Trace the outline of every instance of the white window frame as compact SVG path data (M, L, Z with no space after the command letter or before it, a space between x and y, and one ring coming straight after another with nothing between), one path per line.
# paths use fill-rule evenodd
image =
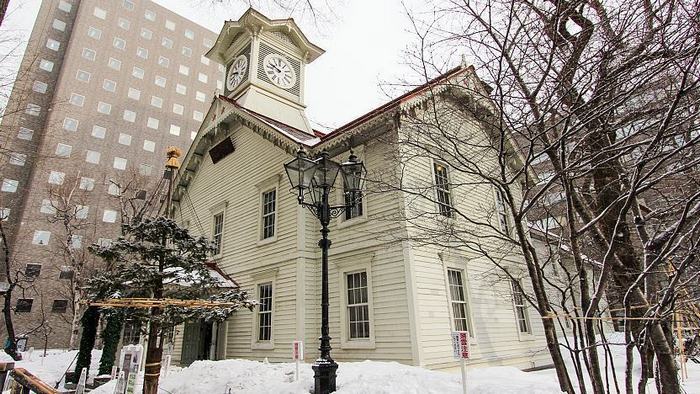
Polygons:
M121 69L122 62L116 58L110 57L108 61L108 67L113 69L117 71L120 71Z
M509 285L511 292L511 299L515 322L515 328L518 334L520 340L530 340L534 339L532 322L531 321L527 301L524 294L522 296L522 304L517 304L515 294L521 290L516 290L515 283L516 281L522 289L524 282L520 279L509 279ZM518 316L518 308L522 308L524 316L524 321L527 326L527 332L521 331L520 324L520 319Z
M8 178L3 178L2 183L0 187L0 191L8 193L14 193L16 192L19 185L19 181L17 180L12 179Z
M335 264L338 270L339 307L340 323L341 330L340 345L340 349L376 349L374 308L373 295L372 268L372 255L366 255L338 261ZM370 333L369 338L364 338L350 339L349 325L347 287L347 275L365 271L367 278L367 288L369 320L369 327Z
M54 63L54 62L45 59L41 59L39 63L39 68L44 71L49 72L49 73L53 71Z
M226 213L229 202L225 201L214 205L209 208L211 215L211 241L214 243L216 222L215 217L222 214L222 220L221 239L219 244L218 253L212 255L212 258L220 258L223 253L223 249L226 231L225 232L227 217Z
M509 234L512 227L509 218L508 211L505 204L505 197L500 189L494 187L494 198L495 204L496 218L500 231L505 234Z
M446 294L450 323L451 331L457 331L453 306L454 303L459 303L464 305L467 328L470 338L475 339L476 337L474 320L472 310L471 295L468 270L455 264L449 264L444 267L444 273ZM462 289L464 298L464 301L458 301L453 299L450 287L450 270L459 273L462 281Z
M81 56L85 59L92 61L95 61L96 59L96 51L90 48L84 47L82 51Z
M278 239L279 224L280 216L279 202L280 202L279 184L281 176L280 174L276 174L259 183L256 186L259 198L258 207L258 214L257 218L258 226L257 232L258 246L274 242ZM263 216L263 194L273 190L275 191L275 206L274 235L267 238L263 238L263 225L264 221Z
M431 182L435 190L434 193L436 214L447 219L455 219L455 201L454 190L452 187L453 183L451 181L451 167L437 160L433 159L430 164ZM436 174L435 167L437 166L443 166L447 171L448 190L446 192L449 197L449 204L440 203L438 186L436 180ZM441 208L443 206L447 206L450 208L449 215L442 213Z
M105 127L97 125L93 125L93 127L91 131L91 136L98 139L105 139L106 134L107 130Z
M100 40L101 39L102 31L99 29L89 25L87 35L91 38L98 40Z
M254 316L251 320L251 350L271 350L275 348L275 331L276 311L275 304L278 297L276 283L278 268L272 268L251 275L254 287L254 300L260 300L260 285L270 284L272 293L272 302L270 314L271 318L270 340L259 341L259 306L256 306Z
M35 230L33 235L32 242L33 245L46 246L50 243L51 233L50 231L44 230ZM46 243L42 243L36 242L34 241L40 241L40 239L39 239L42 235L46 235Z

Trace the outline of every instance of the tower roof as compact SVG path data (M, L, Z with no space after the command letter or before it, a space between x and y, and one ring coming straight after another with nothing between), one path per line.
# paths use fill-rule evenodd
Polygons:
M293 18L281 19L270 19L261 13L250 7L237 21L226 21L214 45L204 56L218 62L224 53L240 34L256 34L262 31L275 31L285 33L302 51L306 52L306 61L310 63L325 52L323 49L310 42L296 23Z

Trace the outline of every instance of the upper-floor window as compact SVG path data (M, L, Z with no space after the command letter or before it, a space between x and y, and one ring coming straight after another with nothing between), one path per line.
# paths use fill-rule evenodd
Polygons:
M52 25L53 28L60 31L65 31L66 25L66 23L58 19L54 19Z
M17 313L27 313L31 312L33 304L33 299L29 299L21 298L17 300L15 311Z
M112 108L111 104L99 101L97 107L97 111L100 113L108 115L111 113L111 108Z
M105 20L106 18L106 14L107 14L106 10L96 7L95 6L93 14L97 17L97 18Z
M120 170L125 170L127 165L127 159L119 157L114 157L113 168Z
M192 30L186 29L185 28L184 34L186 38L190 39L194 39L194 32Z
M144 15L145 19L149 20L150 21L155 21L156 17L156 13L150 10L145 10Z
M2 186L0 186L0 191L2 191L8 193L13 193L17 191L17 186L19 186L19 181L17 181L13 179L4 178L2 181Z
M143 59L147 59L148 57L148 50L144 48L140 47L138 47L137 50L137 56Z
M77 80L84 82L89 82L91 75L89 72L82 70L77 70L76 77Z
M261 238L266 239L274 237L275 233L276 209L276 189L272 189L262 193L262 231Z
M113 41L113 46L118 49L123 50L124 50L126 46L126 42L124 39L117 37L115 37Z
M198 79L200 82L207 83L208 81L208 76L206 74L202 73L198 73Z
M145 28L141 28L140 36L145 39L149 40L153 38L152 37L153 34L151 30Z
M64 0L62 0L59 2L58 9L67 13L70 13L72 8L72 5L66 1Z
M137 89L129 87L127 95L130 99L139 100L140 98L141 91Z
M516 320L519 332L522 333L531 333L531 329L527 311L526 301L522 289L522 285L521 281L515 279L511 279L511 286L513 297L513 303L516 315Z
M448 269L447 271L449 291L453 322L454 331L467 331L472 332L471 322L468 307L468 302L463 273L461 270L453 269Z
M145 72L144 70L138 67L134 66L132 70L132 75L137 78L142 79L144 78Z
M98 40L101 38L101 34L102 34L101 30L91 26L88 29L87 35L92 38Z
M116 90L116 82L108 79L104 79L103 82L103 89L110 92L115 92Z
M83 190L90 191L94 190L95 181L93 178L83 177L80 178L79 188Z
M355 339L366 339L370 338L370 323L369 306L368 283L366 271L346 273L347 307L348 337L350 340Z
M125 30L129 30L130 26L130 21L126 19L122 18L119 18L118 21L118 26L123 29Z
M166 57L162 56L159 56L158 63L161 66L166 68L169 67L170 60Z
M187 57L191 57L192 55L192 49L188 47L182 47L182 55L186 56Z
M81 107L83 106L85 101L85 97L82 95L76 93L72 93L69 99L69 103L73 105Z
M130 11L132 11L134 8L134 2L131 0L123 0L122 5L124 8Z
M500 230L505 233L508 233L509 229L508 219L505 204L505 200L502 192L499 188L496 192L496 208L499 224Z
M93 61L95 60L96 56L96 51L93 50L89 48L83 48L82 53L82 57L88 60Z
M166 20L165 25L166 29L173 31L175 30L175 22L168 20Z
M210 60L206 57L203 55L201 55L200 59L201 63L205 64L203 65L208 65L210 64Z
M20 127L19 132L18 130L17 138L24 140L31 141L33 137L33 130L24 127Z
M106 135L106 128L102 126L96 125L94 125L92 129L91 135L95 138L102 139L104 139Z
M163 37L161 42L163 46L169 49L172 49L173 45L173 41L170 39L166 37Z
M189 67L182 65L180 65L179 68L179 73L183 75L189 75Z
M46 92L48 88L48 84L44 82L40 81L34 81L33 85L32 86L32 90L35 92L43 94L46 93Z
M224 224L224 214L225 213L221 212L214 215L213 222L212 240L213 240L214 248L213 255L220 255L222 250L222 243Z
M45 59L41 59L39 64L39 68L45 71L50 72L53 70L54 63L51 61Z
M50 240L51 233L50 231L36 230L35 229L32 241L32 243L36 245L48 245L48 244Z
M176 87L176 91L177 93L182 95L186 95L187 89L187 87L183 85L179 84L177 84Z
M32 103L28 103L26 109L25 108L25 113L32 116L39 116L41 112L41 108L39 105Z
M52 50L57 51L60 49L60 42L56 40L50 38L48 39L47 40L46 47Z
M267 283L258 285L259 306L258 307L258 335L257 337L258 341L270 341L272 338L272 328L273 292L272 283Z
M433 166L434 171L436 195L438 205L439 213L444 216L449 217L453 217L453 213L452 198L450 189L448 169L445 165L436 162Z
M204 102L206 101L206 97L205 93L198 91L196 93L196 100L201 101L199 102Z
M108 62L108 66L113 69L119 71L121 68L122 61L121 63L121 61L110 57Z
M51 312L54 313L65 313L67 310L68 304L68 300L53 300Z
M65 117L63 123L63 128L68 131L77 131L79 123L80 122L76 119L68 117Z

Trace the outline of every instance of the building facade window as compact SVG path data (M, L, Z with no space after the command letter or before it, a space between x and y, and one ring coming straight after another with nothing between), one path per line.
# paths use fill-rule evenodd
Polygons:
M183 75L188 76L189 74L189 67L182 65L180 65L179 68L179 73Z
M132 99L137 101L141 99L140 98L141 91L137 89L129 87L127 96Z
M99 101L97 105L97 112L108 115L111 113L111 104Z
M145 19L151 21L155 21L156 19L156 15L154 11L149 10L145 10L144 15Z
M453 208L449 180L448 167L439 163L434 163L433 166L435 181L436 197L439 213L444 216L449 217L453 217Z
M61 157L66 157L64 158L70 157L72 150L72 146L70 145L65 144L61 143L58 143L55 152L56 156Z
M83 177L81 177L80 180L79 188L83 190L90 191L94 190L95 181L93 178Z
M30 278L35 278L39 277L41 272L42 266L41 264L36 264L30 263L26 265L25 270L25 276L29 277Z
M106 10L96 7L94 9L93 15L98 18L103 20L107 19L106 18L107 13Z
M130 11L133 11L135 6L134 2L131 0L123 0L122 5L124 8Z
M53 28L57 30L62 32L65 31L66 25L66 23L58 19L54 19L52 25Z
M2 180L2 184L0 187L0 191L4 192L15 193L18 187L19 181L11 179L5 178Z
M89 48L83 48L82 53L82 57L86 59L91 61L95 61L96 57L96 51L93 50Z
M262 230L261 239L267 239L275 236L276 208L276 188L262 193Z
M149 152L154 152L155 150L155 142L153 141L148 140L144 140L143 147L143 149Z
M132 70L132 76L133 76L139 79L143 79L145 74L145 71L142 69L138 67L134 66Z
M129 30L130 26L130 22L126 19L122 18L119 18L118 21L118 26L123 29L125 30Z
M9 164L19 166L24 166L26 162L27 156L28 155L20 153L14 152L10 152L8 156L9 156Z
M206 101L206 97L205 93L198 91L196 93L196 100L201 101L199 102L204 102Z
M103 82L103 89L110 92L115 92L116 90L116 82L108 79L104 79Z
M178 136L180 135L181 128L179 126L171 124L169 130L170 134Z
M152 96L151 99L151 105L157 108L162 108L163 104L163 99L160 97L156 96Z
M65 178L65 174L64 172L56 171L50 171L48 179L48 183L51 184L60 185L64 183Z
M97 40L101 39L101 34L102 34L101 30L91 26L88 29L87 35L92 38Z
M82 82L89 82L91 75L89 72L82 70L78 70L76 74L76 79Z
M136 51L137 56L143 59L147 59L148 57L148 50L144 48L140 47L137 47L137 53Z
M167 68L169 67L170 61L169 59L163 56L159 56L158 63L161 66Z
M504 196L501 190L497 189L496 192L496 208L500 230L505 233L509 233L509 227L508 218L505 205L505 201Z
M151 40L153 34L151 30L145 28L141 28L140 36L145 39L147 40Z
M126 42L124 39L117 37L116 36L113 40L113 46L118 49L123 50L126 48Z
M30 129L21 126L19 130L16 138L29 141L32 140L34 131Z
M39 68L45 71L50 72L53 70L54 63L51 61L45 59L41 59L39 64Z
M125 170L127 165L127 159L119 157L114 157L113 168L120 170Z
M69 99L70 104L80 107L84 106L85 97L82 95L74 93L72 93Z
M348 336L348 340L359 339L366 339L370 338L370 326L369 303L367 273L365 270L360 272L346 273L347 308Z
M224 225L224 214L225 213L221 212L214 215L213 220L213 225L212 238L214 246L213 254L216 256L220 255L222 251L222 244Z
M56 213L56 209L50 199L43 199L41 203L40 210L41 213L48 214L54 214Z
M32 243L36 245L48 245L48 244L50 240L51 233L50 231L36 230L35 229L32 241Z
M92 137L100 139L104 139L106 135L106 128L101 126L95 125L94 125L91 133Z
M186 29L185 29L184 33L185 37L191 40L195 39L194 38L194 32L192 30Z
M472 334L472 326L469 311L467 294L465 286L465 280L462 270L452 269L448 269L447 271L449 291L452 315L453 323L453 327L455 331L468 331Z
M56 40L50 38L48 39L47 40L46 47L49 49L56 51L58 51L60 48L60 42Z
M41 112L41 108L39 105L32 103L28 103L26 107L25 112L27 115L34 116L39 116Z
M344 192L343 196L346 207L344 214L344 219L349 220L354 218L363 216L363 199L362 192L360 191L355 193Z
M113 69L119 71L120 71L122 62L119 60L110 57L108 61L108 66Z
M0 207L0 220L3 221L7 221L9 218L11 213L11 209L9 208Z
M165 48L172 49L173 47L173 41L170 39L166 37L163 37L161 41L162 46L167 47Z
M68 300L54 300L52 304L52 308L51 311L53 313L65 313L67 310L68 304Z
M65 117L63 123L63 129L69 131L77 131L79 123L79 121L75 119L69 117Z
M182 52L181 50L182 55L186 56L187 57L191 57L192 55L192 49L188 47L182 47Z
M157 130L159 127L159 120L155 118L149 117L147 121L147 127L153 129Z
M47 92L48 84L44 82L40 81L34 81L32 86L32 90L35 92L43 94Z
M124 145L129 146L131 143L131 139L132 139L131 135L123 133L120 133L118 139L118 143Z
M58 9L64 12L69 13L71 12L72 6L71 4L64 0L62 0L59 2Z
M198 111L194 110L196 111L193 111L193 119L196 121L203 121L204 114L202 112Z
M91 150L87 150L86 153L86 157L85 161L92 164L99 164L101 156L101 153L96 151Z
M271 341L272 337L272 323L273 301L273 287L271 282L259 284L258 287L259 304L258 309L258 341Z
M206 74L202 73L198 73L198 80L203 83L207 83L208 81L208 76Z
M69 266L61 266L59 269L59 279L64 280L72 280L74 277L74 270Z
M174 103L173 106L173 113L180 115L183 115L184 113L184 106L180 104Z
M31 312L33 304L33 299L31 299L21 298L17 300L15 310L16 313L27 313Z
M165 26L167 30L174 31L175 29L175 22L168 20L165 21Z
M113 210L109 210L105 209L103 212L103 219L102 217L103 222L110 223L115 223L117 218L117 212Z
M177 84L176 87L176 91L177 93L182 95L186 95L187 90L186 86L179 84Z
M128 122L134 123L136 119L136 112L130 110L126 110L126 108L123 113L123 119Z
M520 333L529 334L531 333L531 328L529 320L528 315L525 297L522 291L522 284L519 280L511 279L511 286L513 297L513 303L515 311L516 317L516 321L518 329Z

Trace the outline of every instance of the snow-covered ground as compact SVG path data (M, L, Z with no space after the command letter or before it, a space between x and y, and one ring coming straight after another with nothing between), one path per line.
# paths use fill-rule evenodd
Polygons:
M22 352L23 360L16 362L14 367L21 367L26 369L31 373L39 377L48 384L53 386L60 378L64 382L62 378L67 368L73 363L70 369L72 371L75 365L74 361L77 355L78 351L72 351L52 349L47 351L47 355L44 359L42 350L36 350L32 352ZM96 376L102 351L101 350L92 350L92 361L90 371L91 375ZM6 354L0 351L0 361L8 362L13 360Z
M220 361L197 361L187 368L172 367L161 381L161 393L180 394L211 394L246 393L305 394L313 388L313 373L309 364L301 364L299 381L294 380L295 363L268 363L236 359ZM364 361L355 363L340 363L337 382L339 394L382 393L432 393L439 394L461 393L461 376L458 372L452 373L433 371L391 362ZM555 373L552 369L527 373L511 367L492 367L488 368L470 368L468 374L468 392L472 394L559 393ZM51 350L44 359L39 352L34 352L31 358L17 363L17 367L24 367L53 386L76 356L76 351ZM689 362L688 366L689 380L683 384L687 393L700 394L700 365ZM622 385L623 347L619 346L613 349L616 360L619 379ZM91 392L97 394L113 394L115 381ZM100 351L93 351L92 371L94 375L100 355ZM654 393L653 381L649 381L649 392ZM8 359L7 355L1 355L1 359Z

